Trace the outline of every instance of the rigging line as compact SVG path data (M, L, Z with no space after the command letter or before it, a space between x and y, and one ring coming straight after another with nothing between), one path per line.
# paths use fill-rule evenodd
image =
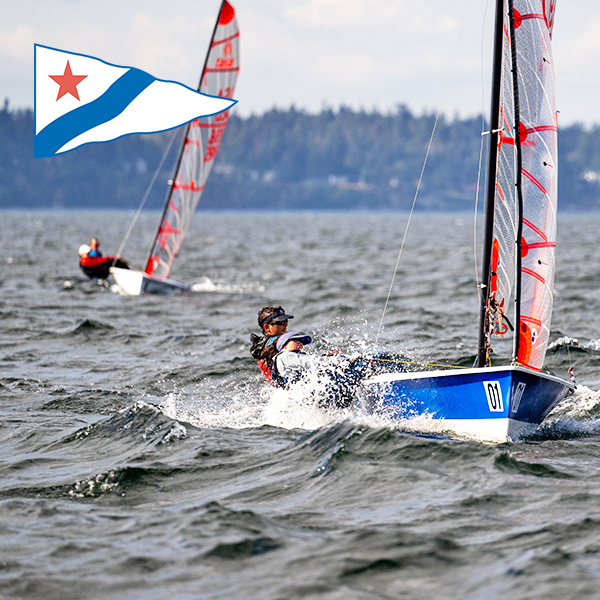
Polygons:
M136 212L127 232L126 233L113 262L113 267L117 259L121 254L135 225L148 197L151 190L165 161L168 154L177 136L179 130L176 128L164 152L161 160L145 193Z
M484 51L485 25L489 3L489 0L485 3L481 37L480 63L481 81L481 92L482 110L481 114L482 128L477 179L475 201L473 231L473 255L475 274L476 287L478 296L478 300L481 306L482 298L482 289L480 284L477 257L477 219L479 200L480 185L483 155L484 145L485 119L485 96L484 73Z
M454 369L468 369L472 367L454 365L444 364L440 364L420 362L411 361L399 359L387 359L375 357L366 357L367 360L371 361L375 361L391 363L398 364L407 364L423 366L439 367L443 368Z
M414 210L421 185L428 158L445 98L460 42L464 28L468 12L472 1L468 0L451 63L441 100L438 108L420 175L416 188L411 208L400 248L381 317L375 343L377 343L383 328L383 324L399 265Z

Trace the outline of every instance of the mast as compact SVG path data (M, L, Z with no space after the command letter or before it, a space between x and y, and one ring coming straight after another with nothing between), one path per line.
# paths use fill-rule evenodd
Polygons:
M486 365L488 356L487 341L488 318L487 313L490 283L490 270L493 238L497 159L500 105L504 16L504 0L496 0L496 6L493 62L490 125L490 141L489 146L485 214L485 228L483 248L483 255L480 302L479 338L476 367L482 367Z
M173 187L180 167L191 123L187 123L185 129L178 156L170 183L166 198L152 243L150 247L146 261L145 260L146 269L152 257L153 250L162 227L163 221L167 212L173 191ZM226 0L222 0L220 8L210 40L197 90L200 91L207 67L211 49L213 46L214 39L221 19L221 16Z

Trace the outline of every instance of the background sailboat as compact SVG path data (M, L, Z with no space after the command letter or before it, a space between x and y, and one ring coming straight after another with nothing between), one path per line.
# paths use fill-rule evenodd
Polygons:
M461 434L499 441L515 436L525 425L540 423L558 402L575 389L571 382L541 372L548 343L552 308L556 239L557 182L557 126L554 93L554 75L551 40L556 0L497 0L496 13L490 143L486 205L486 233L484 248L479 345L476 368L401 374L393 373L376 376L364 382L360 400L370 410L384 410L398 419L424 415L443 422L441 427ZM492 335L504 335L515 329L511 366L489 367Z
M229 110L215 115L195 120L187 125L175 169L158 226L144 270L140 271L111 268L111 272L120 289L131 296L143 293L159 293L191 289L186 285L169 278L173 263L181 248L218 151L228 121ZM208 95L232 98L239 70L239 31L234 9L227 0L223 0L211 40L197 91Z

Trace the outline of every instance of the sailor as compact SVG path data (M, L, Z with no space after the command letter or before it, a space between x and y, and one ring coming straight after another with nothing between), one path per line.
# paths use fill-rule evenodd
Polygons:
M101 251L100 253L99 248L100 244L98 239L93 237L90 241L89 247L90 249L88 253L88 256L93 258L94 257L101 258L102 256Z
M273 357L272 377L275 384L284 387L296 382L300 379L305 372L316 364L314 358L302 353L303 346L311 343L312 339L309 335L294 332L288 332L279 336L274 343L278 353Z
M324 356L308 355L302 352L303 347L313 341L309 335L295 332L288 332L277 337L273 343L277 351L272 360L271 373L271 380L273 385L286 388L300 381L308 373L312 371L317 384L311 392L319 406L326 408L347 408L352 404L357 386L370 370L371 360L358 356L352 359L335 353Z
M129 264L118 256L117 257L111 256L103 257L99 250L99 242L97 238L92 238L89 245L84 243L79 247L78 252L80 258L79 265L84 274L91 279L97 278L100 279L107 279L109 275L109 270L111 266L115 266L121 268L129 269Z
M259 369L271 384L272 380L271 370L273 358L278 353L275 343L277 337L287 332L288 320L294 318L292 315L288 315L281 306L266 306L261 309L258 314L258 324L262 331L263 335L259 336L255 334L250 334L251 346L250 353L258 362Z

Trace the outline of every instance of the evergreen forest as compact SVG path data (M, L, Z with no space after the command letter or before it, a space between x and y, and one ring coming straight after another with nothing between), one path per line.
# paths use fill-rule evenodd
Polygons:
M243 117L232 115L199 207L205 210L408 210L412 203L436 115L415 114L403 105L392 113L367 112L341 107L337 109L324 108L318 115L295 109L272 109L262 114ZM173 136L175 132L130 136L108 143L88 145L57 157L33 158L34 119L32 110L11 110L7 99L0 111L0 208L34 209L96 208L125 209L137 208ZM441 118L438 122L416 208L421 211L452 211L473 210L483 126L481 118ZM577 124L559 128L559 206L562 211L600 210L600 126L586 127ZM175 139L145 206L154 210L162 206L180 141Z

